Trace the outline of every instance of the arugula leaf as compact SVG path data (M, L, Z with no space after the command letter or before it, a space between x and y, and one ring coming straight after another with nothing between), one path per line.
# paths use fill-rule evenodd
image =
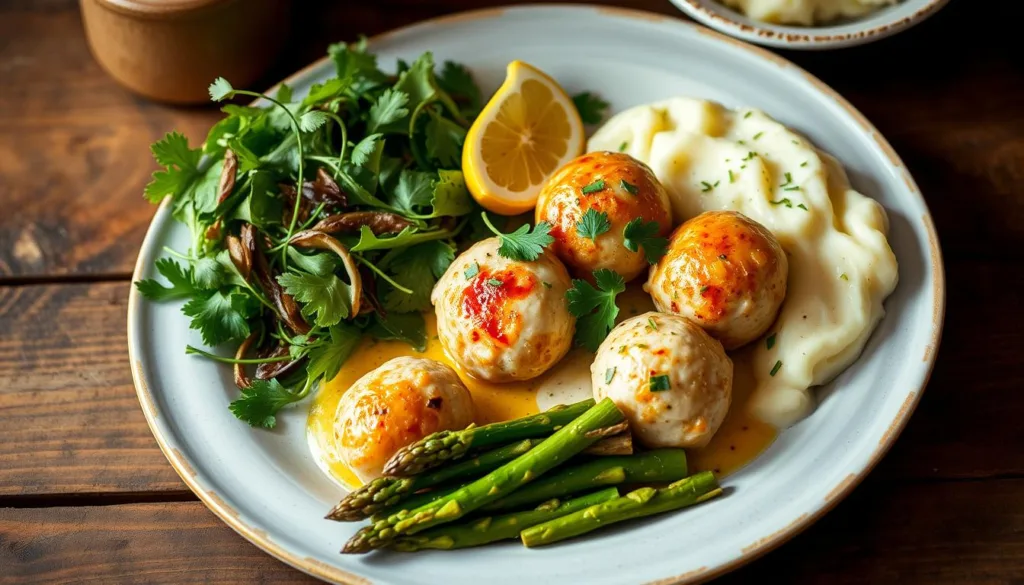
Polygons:
M595 241L598 236L610 230L611 226L607 213L603 212L599 212L592 208L587 210L576 224L576 229L580 237L587 238Z
M450 237L453 233L444 229L421 231L414 227L406 227L395 236L387 237L377 237L368 226L361 226L359 241L349 249L353 252L363 252L374 250L392 249L434 240L438 240Z
M385 319L378 314L374 313L374 322L366 331L378 340L395 340L407 342L415 351L422 353L426 351L427 337L424 317L421 312L412 312L408 313L389 313Z
M571 97L575 106L580 115L582 121L586 124L592 125L600 123L604 117L605 113L610 104L591 92L582 92Z
M213 257L204 257L196 261L193 267L193 281L196 288L206 290L218 289L224 281L224 273L220 264Z
M500 245L498 252L502 257L519 261L534 261L543 253L543 249L555 240L549 234L552 225L542 220L534 226L532 232L529 225L525 224L510 234L504 234L500 232L491 224L486 212L482 212L483 219L489 229L499 237Z
M382 144L381 139L383 135L379 133L375 133L366 136L354 147L351 153L350 158L352 164L358 166L365 166L376 152L379 165L379 158L382 148L378 148L378 144Z
M436 161L443 167L454 168L460 167L463 146L467 132L465 128L454 122L441 116L432 110L428 110L429 120L426 126L426 146L427 156Z
M392 125L409 115L409 110L405 107L409 102L409 97L407 93L389 88L382 93L369 111L369 119L367 125L368 131L372 133Z
M626 225L623 232L624 239L623 243L626 248L633 252L637 252L643 246L645 256L649 264L654 264L665 254L668 243L667 238L657 236L660 228L656 221L644 223L642 218L635 218Z
M437 79L438 83L443 90L450 94L456 103L462 104L462 112L468 117L474 117L479 112L482 102L481 92L468 69L462 65L449 61L445 61L441 73Z
M191 268L186 269L171 258L161 258L154 263L158 272L168 280L171 286L167 288L154 279L144 279L135 283L138 290L144 297L151 300L162 301L188 297L196 291L193 281Z
M625 290L625 282L621 275L609 269L600 269L593 273L597 288L584 280L573 279L573 287L566 292L569 312L577 318L575 340L580 345L595 352L613 327L619 310L615 302L616 296Z
M247 293L212 291L198 291L182 308L183 313L191 318L190 327L199 330L205 344L212 347L231 340L242 340L250 334L250 328L246 320L254 313L251 298Z
M329 341L310 350L306 371L309 379L315 380L323 376L324 381L329 381L337 375L341 367L362 340L362 332L356 327L342 322L329 328Z
M437 280L448 268L454 258L454 250L449 244L439 241L431 241L407 248L395 255L388 267L389 272L397 283L413 291L413 294L406 294L400 291L390 290L384 300L384 308L397 313L401 313L425 310L430 307L430 294Z
M243 389L241 397L230 403L229 408L236 417L254 427L273 429L276 425L276 413L286 406L302 398L301 395L291 392L275 379L263 380L254 380L249 388Z
M434 184L431 204L433 208L431 217L460 216L470 213L475 207L473 199L466 186L463 173L458 170L443 170L438 170L439 180Z
M406 214L416 214L415 208L430 205L432 198L434 177L432 173L408 170L404 170L400 172L398 184L395 189L390 202L394 208Z
M151 151L155 159L165 169L153 173L151 182L145 187L144 196L152 203L158 203L167 195L176 196L185 191L199 173L198 165L202 153L202 149L193 149L189 147L187 138L179 132L170 132L161 139L151 145Z
M315 314L314 324L320 327L328 327L336 324L349 316L351 295L349 285L343 282L334 274L322 275L303 273L286 273L278 276L277 280L280 285L284 287L286 292L305 305L301 309L302 314L308 317Z

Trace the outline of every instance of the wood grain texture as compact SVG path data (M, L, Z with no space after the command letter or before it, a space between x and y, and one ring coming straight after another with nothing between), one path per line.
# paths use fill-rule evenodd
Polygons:
M0 287L0 369L6 381L0 388L0 425L4 437L0 442L0 495L21 494L25 495L187 490L158 448L148 428L135 394L127 359L126 326L127 283Z
M0 445L0 496L166 491L179 492L185 489L158 449L142 416L126 361L125 316L128 285L124 283L0 287L0 369L18 382L0 387L0 428L7 429ZM876 472L881 476L910 480L1024 477L1024 427L1016 423L1017 412L1007 405L1020 404L1020 389L1024 384L1024 369L1019 364L1019 351L1024 345L1024 331L1015 320L1004 318L1004 311L1016 302L1019 290L1024 289L1024 274L1013 264L993 261L984 264L959 262L948 265L950 281L971 284L951 287L945 337L932 381L906 431Z
M808 531L760 560L720 580L723 585L762 582L767 574L790 584L932 584L1011 585L1024 578L1024 501L1019 495L1024 489L1024 480L1010 480L893 486L873 478ZM58 582L176 583L195 582L238 583L310 583L314 582L250 545L197 502L0 510L0 584Z

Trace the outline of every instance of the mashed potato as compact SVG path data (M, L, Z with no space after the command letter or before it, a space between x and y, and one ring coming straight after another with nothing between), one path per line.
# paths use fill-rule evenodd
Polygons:
M667 188L676 225L707 210L736 210L770 229L789 257L789 276L786 296L776 322L757 343L753 358L757 386L749 405L756 417L779 427L789 426L807 415L815 406L810 387L826 383L850 365L859 355L870 334L884 314L883 301L894 289L898 279L896 259L887 242L888 218L880 204L853 190L840 163L761 111L747 109L730 111L706 100L675 98L622 111L607 122L589 141L588 150L616 149L624 143L626 152L648 164Z
M842 18L858 17L885 6L896 4L900 0L719 0L724 4L738 10L752 19L776 24L813 25L832 21Z

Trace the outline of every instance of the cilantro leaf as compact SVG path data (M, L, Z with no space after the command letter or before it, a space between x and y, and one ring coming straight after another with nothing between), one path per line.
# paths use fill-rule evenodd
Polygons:
M300 130L304 132L312 132L323 126L328 121L328 116L325 112L318 110L310 110L301 115L298 119Z
M374 313L374 322L367 330L373 337L379 340L395 340L407 342L414 350L421 353L426 351L427 337L424 317L421 312L412 312L408 313L389 313L385 319L378 314Z
M638 252L640 247L644 247L644 254L649 264L654 264L664 255L668 244L668 240L657 235L660 229L659 225L655 221L644 223L642 218L635 218L626 225L623 232L624 239L623 243L626 248L633 252Z
M503 234L495 228L488 218L486 212L482 212L483 221L492 232L499 237L500 245L498 252L502 257L519 261L534 261L543 253L543 249L555 240L549 233L552 225L547 222L542 221L536 224L532 230L526 223L510 234Z
M195 262L193 269L193 281L196 288L206 290L210 290L219 288L223 282L225 274L222 267L213 257L204 257Z
M421 311L430 307L430 294L438 279L448 268L455 256L453 247L443 241L432 241L412 246L399 252L390 263L388 270L397 283L413 291L411 295L401 291L390 290L383 301L386 309L398 313Z
M392 195L391 204L394 208L408 214L416 214L415 208L430 205L433 195L433 187L434 177L432 173L408 170L404 170L400 173L398 183Z
M409 101L409 97L407 93L389 88L382 93L369 111L369 119L367 125L368 132L374 133L381 129L393 124L409 115L409 110L405 107Z
M379 133L375 133L366 136L354 147L351 153L350 158L352 164L358 166L364 166L369 162L372 156L383 150L377 148L378 144L382 142L381 139L383 135Z
M285 273L277 277L278 283L285 288L286 292L297 300L304 304L301 311L303 315L308 317L315 314L314 323L320 327L328 327L336 324L349 316L351 295L349 285L343 282L334 274L322 275L303 273Z
M361 330L349 324L341 323L329 328L330 337L328 342L310 350L307 366L307 375L312 381L323 376L324 381L329 381L337 375L341 367L358 345L362 338Z
M465 128L454 122L439 115L431 109L429 115L429 120L426 126L426 146L427 156L436 161L443 167L452 168L460 167L463 146L467 132Z
M210 96L213 101L221 101L233 96L235 91L231 83L222 77L218 77L209 85L209 92Z
M215 346L230 340L243 339L249 335L250 329L246 319L253 313L249 295L241 293L215 291L198 291L182 308L183 313L192 318L190 328L199 330L205 345Z
M451 61L445 61L443 68L438 78L439 85L453 98L456 103L463 104L463 112L468 116L475 116L479 111L482 101L480 89L476 84L469 70L462 65Z
M395 89L407 93L409 97L408 107L413 113L410 123L410 130L415 120L416 116L424 111L426 106L437 101L441 102L456 120L461 123L465 121L458 107L447 93L439 86L434 74L434 64L432 52L423 52L409 67L408 70L402 72L394 86Z
M373 53L367 53L365 43L361 42L354 44L337 43L328 46L328 54L334 64L338 78L351 84L351 90L358 93L378 87L386 82L387 76L377 68L376 57Z
M583 92L573 96L572 99L583 123L588 125L599 124L604 117L605 113L610 104L591 92Z
M607 213L603 212L599 212L592 208L587 210L576 224L576 229L580 237L587 238L595 241L598 236L610 230L611 226Z
M302 396L289 391L275 379L261 380L252 380L250 387L242 390L242 396L229 404L229 408L236 417L254 427L273 429L276 425L276 413L282 408L302 398Z
M171 286L167 288L154 279L145 279L135 283L138 290L146 299L161 301L189 297L197 290L193 284L191 268L186 269L171 258L161 258L154 263L158 272L168 280Z
M616 296L625 290L625 283L621 275L608 269L600 269L593 273L598 288L583 280L573 279L573 287L566 292L569 312L577 318L575 339L577 343L591 351L596 351L614 325L619 310L615 302Z
M151 151L155 159L164 169L153 173L151 182L144 188L144 196L152 203L158 203L167 195L176 196L184 192L191 184L199 173L198 165L203 149L191 149L185 136L177 132L170 132L165 137L151 145Z
M337 267L339 262L337 254L324 252L308 254L301 252L296 247L288 247L287 252L289 260L291 263L305 271L316 275L323 276L333 273Z

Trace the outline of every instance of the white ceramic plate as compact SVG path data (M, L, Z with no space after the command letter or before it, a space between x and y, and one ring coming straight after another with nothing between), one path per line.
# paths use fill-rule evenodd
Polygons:
M284 412L276 432L255 431L234 418L226 406L235 394L230 369L183 353L186 343L202 345L175 303L150 303L131 290L128 330L133 373L142 407L157 441L185 482L226 523L269 553L310 574L339 583L423 584L620 583L690 583L728 571L775 547L814 521L847 494L885 453L915 408L932 367L944 313L944 283L939 247L928 211L907 169L877 131L842 98L798 68L766 52L681 21L642 13L586 7L547 6L473 12L426 22L371 39L370 46L385 67L430 49L438 62L450 58L470 65L486 92L498 87L510 59L524 59L553 74L571 92L594 89L610 101L614 110L683 93L713 99L732 107L757 106L802 133L846 164L855 188L882 202L891 217L890 242L900 264L900 285L886 303L887 313L858 361L819 394L823 402L813 415L787 431L757 460L728 479L729 495L678 514L660 516L543 549L529 550L516 543L449 552L344 556L337 551L360 524L339 524L322 519L342 493L311 459L304 436L305 408ZM140 253L134 279L151 277L162 247L187 248L187 229L173 222L166 202L157 212ZM318 62L288 80L301 92L333 72L329 62Z
M675 5L694 19L724 33L746 41L779 48L813 50L832 49L858 45L882 39L902 31L923 21L947 4L948 0L902 0L897 4L885 7L861 17L814 26L779 25L751 19L716 0L671 0Z

